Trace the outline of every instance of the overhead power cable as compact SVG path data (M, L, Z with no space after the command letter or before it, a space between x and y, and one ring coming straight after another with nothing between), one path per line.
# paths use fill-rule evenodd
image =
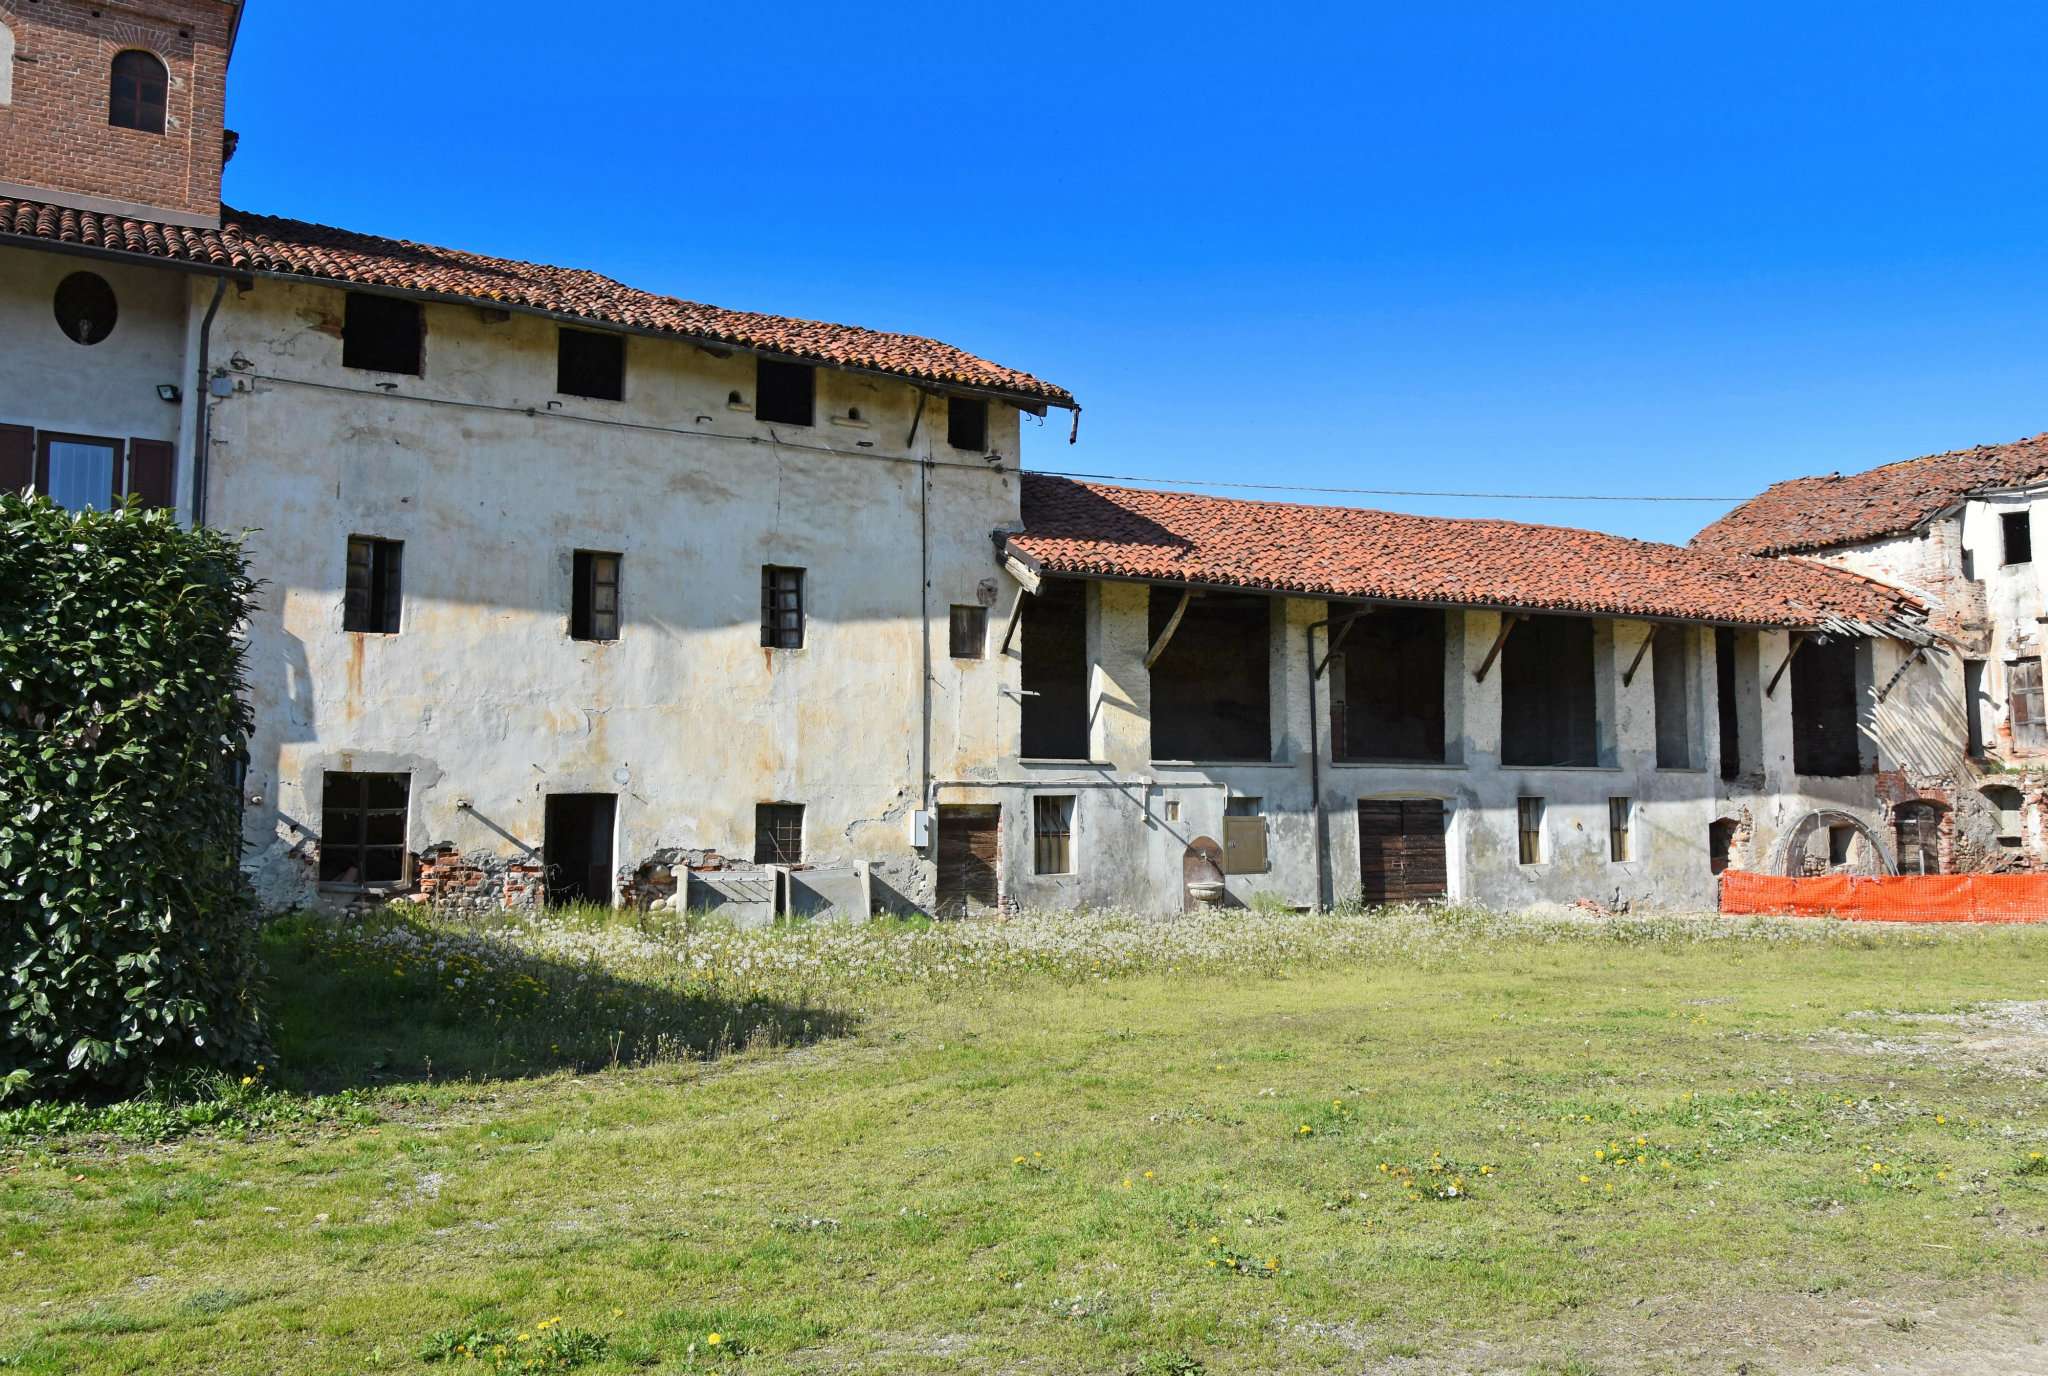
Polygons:
M1624 494L1581 494L1367 488L1225 481L1196 478L1163 478L1146 476L1102 474L1059 470L1029 469L1046 475L1096 481L1224 488L1266 491L1387 497L1469 499L1490 500L1712 503L1738 502L1746 498L1730 496Z

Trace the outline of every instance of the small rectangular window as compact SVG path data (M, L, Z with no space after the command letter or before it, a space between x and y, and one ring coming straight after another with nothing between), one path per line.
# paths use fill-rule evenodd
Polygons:
M1042 796L1033 799L1034 872L1043 875L1072 874L1072 857L1071 834L1074 797L1069 796Z
M951 607L950 630L950 656L957 659L981 659L985 654L987 610L979 605L955 605Z
M1723 874L1730 866L1736 833L1737 824L1733 819L1716 819L1709 826L1710 872L1715 875Z
M319 851L319 878L324 884L382 884L402 882L406 871L406 824L409 796L409 775L401 773L350 773L328 772L323 775L322 821Z
M1537 797L1523 797L1518 799L1518 845L1519 863L1527 865L1541 864L1544 860L1543 825L1545 806L1544 799Z
M2025 511L2000 514L2003 542L2002 563L2007 566L2031 563L2031 537L2030 514Z
M403 542L353 535L348 539L344 621L345 631L390 634L400 631L402 563Z
M765 422L803 426L814 425L815 369L811 366L761 358L757 360L756 418Z
M1630 862L1633 858L1632 845L1632 819L1633 805L1630 797L1609 797L1610 860L1617 863Z
M757 804L755 862L762 864L796 865L802 863L803 804Z
M70 511L108 511L122 491L123 444L116 439L43 431L37 437L35 488L57 505Z
M948 399L948 443L953 448L980 453L987 453L988 403L984 400L964 398L956 396Z
M805 621L803 599L804 569L781 566L764 566L762 573L762 607L761 644L767 648L798 649L804 645Z
M620 616L620 590L622 557L615 553L578 550L574 554L570 634L575 640L614 641L619 638Z
M350 368L413 375L422 374L423 317L420 303L411 300L351 292L346 295L343 334L343 366Z
M625 359L625 336L563 328L558 333L558 392L581 397L614 401L622 400Z
M1829 865L1838 867L1849 864L1857 834L1855 827L1845 824L1829 826L1828 833Z

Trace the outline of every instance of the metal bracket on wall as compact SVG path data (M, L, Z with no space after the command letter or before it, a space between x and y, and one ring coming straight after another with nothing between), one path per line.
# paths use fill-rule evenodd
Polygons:
M1764 695L1768 699L1772 697L1776 687L1799 650L1812 636L1812 632L1794 631L1789 633L1790 644L1785 658L1771 678Z
M1505 614L1498 632L1480 667L1475 672L1475 682L1483 682L1502 650L1510 634L1516 625L1527 619L1525 614Z
M1317 664L1313 672L1315 678L1320 679L1331 661L1342 646L1352 627L1359 621L1380 608L1375 606L1364 608L1341 618L1334 619L1328 623L1329 629L1334 631L1322 660Z
M1661 628L1653 626L1645 636L1629 665L1622 676L1622 685L1628 688Z

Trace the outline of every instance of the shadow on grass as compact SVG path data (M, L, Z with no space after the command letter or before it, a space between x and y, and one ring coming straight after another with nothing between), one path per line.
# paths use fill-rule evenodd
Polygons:
M858 1022L852 1012L819 1004L787 1001L676 974L639 977L609 968L597 960L541 956L487 929L455 929L419 914L393 909L346 920L295 914L269 924L263 933L273 1031L280 1064L273 1068L279 1085L312 1093L412 1082L525 1077L558 1071L711 1059L740 1050L797 1046L850 1033Z

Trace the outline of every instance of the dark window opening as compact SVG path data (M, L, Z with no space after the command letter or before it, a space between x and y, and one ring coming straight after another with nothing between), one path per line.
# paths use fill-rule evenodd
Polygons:
M621 556L615 553L578 550L574 552L570 634L575 640L614 641L619 638L620 610Z
M1269 647L1271 599L1257 595L1209 593L1191 598L1176 630L1151 670L1151 758L1164 760L1265 761L1271 758ZM1150 593L1148 645L1156 643L1181 600L1179 590L1155 587Z
M798 649L804 645L805 621L803 600L804 570L800 568L764 565L762 573L762 607L761 644L767 648Z
M343 365L349 368L412 375L422 374L423 315L420 303L398 298L351 292L346 295L343 335Z
M985 400L969 399L956 396L948 399L948 443L953 448L982 453L987 452L988 404Z
M1689 628L1661 627L1654 632L1651 653L1658 768L1682 769L1694 766L1691 699L1692 687L1693 636Z
M558 392L586 398L618 401L623 399L625 356L625 336L562 328L558 335Z
M2019 846L2023 840L2024 798L2019 789L2004 785L1993 785L1982 789L1982 795L1997 815L1997 839L2002 847L2010 848Z
M755 862L761 864L797 865L802 863L804 804L757 804L756 815Z
M2001 513L2002 553L2002 563L2007 566L2031 563L2031 528L2029 511Z
M986 639L987 609L978 605L953 605L950 610L950 656L957 659L979 659L984 656Z
M1525 865L1541 864L1544 859L1543 828L1545 805L1541 797L1523 797L1518 799L1518 862Z
M354 535L348 539L344 621L345 631L393 634L400 629L403 542Z
M1941 873L1938 848L1940 810L1931 804L1919 803L1902 803L1895 811L1895 829L1898 870L1900 874L1932 875Z
M1984 681L1986 662L1982 660L1964 660L1964 681L1967 752L1973 757L1981 757L1985 754L1984 709L1985 696Z
M1020 678L1022 692L1020 753L1027 758L1086 759L1089 747L1085 585L1079 581L1047 580L1026 601L1019 630L1021 655Z
M2008 662L2006 666L2009 729L2014 751L2038 751L2048 747L2048 719L2044 719L2043 685L2041 661L2037 656Z
M1716 875L1723 873L1730 867L1737 827L1736 820L1723 818L1710 823L1709 834L1710 872Z
M1033 799L1034 872L1043 875L1072 874L1072 821L1074 802L1073 796L1042 796Z
M168 73L164 63L153 54L137 50L127 50L116 55L111 66L110 85L109 125L160 135L165 132L168 85Z
M327 773L323 777L322 821L319 858L319 879L325 884L381 884L401 882L405 875L409 775L401 773Z
M547 901L552 905L579 902L611 903L614 895L614 849L616 794L550 794L545 798L543 849Z
M1856 827L1844 824L1829 825L1827 833L1828 849L1828 862L1831 867L1839 867L1849 865L1857 836Z
M1633 860L1632 828L1633 816L1633 800L1627 797L1615 796L1608 799L1609 821L1610 860L1619 864Z
M1721 779L1731 781L1737 778L1741 769L1740 709L1737 701L1736 636L1732 629L1720 628L1715 631L1716 697L1720 752L1719 772Z
M1591 766L1599 764L1595 675L1594 626L1587 618L1533 616L1514 627L1500 656L1503 764L1521 766Z
M61 331L74 342L87 346L97 345L111 334L118 319L118 303L113 289L103 277L91 272L74 272L60 280L53 297L53 312Z
M1337 760L1393 760L1442 761L1445 753L1445 613L1431 609L1383 608L1352 622L1328 668L1333 752Z
M810 366L762 358L757 362L757 390L755 412L757 419L766 422L806 426L814 425L815 369Z
M1862 772L1859 732L1858 665L1859 642L1851 637L1813 638L1794 652L1789 672L1794 739L1794 769L1797 774L1818 777L1848 777Z

